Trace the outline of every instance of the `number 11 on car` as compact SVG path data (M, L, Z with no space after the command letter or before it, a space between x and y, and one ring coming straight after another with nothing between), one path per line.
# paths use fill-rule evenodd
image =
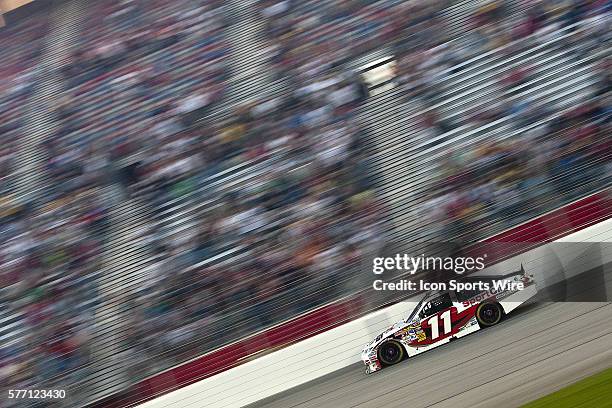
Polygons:
M445 311L441 314L432 316L431 318L427 320L427 324L431 327L431 336L432 340L437 338L440 336L439 329L439 317L443 322L443 331L444 329L443 335L450 333L452 329L451 322L451 312L452 308Z

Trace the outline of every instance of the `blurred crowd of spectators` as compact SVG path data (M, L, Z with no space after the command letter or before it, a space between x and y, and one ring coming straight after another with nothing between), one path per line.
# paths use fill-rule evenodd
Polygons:
M178 134L159 156L143 161L139 167L141 187L150 191L162 217L166 204L191 196L190 212L195 213L187 227L168 233L162 229L151 231L152 248L163 260L157 266L149 285L141 291L141 299L135 300L134 331L129 340L142 364L151 368L151 361L168 364L177 360L162 361L159 354L171 353L173 358L191 357L190 347L200 351L284 319L339 296L348 272L340 271L340 265L354 266L371 243L380 237L379 209L369 179L362 145L364 134L355 120L355 110L367 96L363 83L337 74L326 79L328 83L312 93L301 90L290 96L271 98L260 104L243 107L227 121L215 126L198 128L184 134ZM235 163L249 161L262 166L261 175L232 186L208 187L200 182L227 167L222 162L230 158ZM206 261L232 249L242 255L224 263L213 263ZM335 105L331 101L338 89L352 96ZM162 159L176 155L181 158L180 163ZM176 153L163 153L176 148ZM222 330L229 325L233 330Z
M477 149L464 152L450 152L443 164L444 171L437 187L421 208L423 219L442 236L461 236L466 242L481 237L473 235L475 230L481 234L484 227L506 228L516 223L529 219L534 211L540 212L542 208L553 208L567 201L609 185L612 172L612 146L610 116L610 94L605 97L589 102L561 115L540 129L507 141L485 143Z
M572 34L557 43L558 47L574 48L576 58L583 57L596 50L606 48L610 40L610 13L612 6L611 1L570 1L541 0L526 2L526 7L519 2L488 1L468 20L462 39L448 42L439 26L401 36L394 44L395 54L398 61L397 75L409 98L414 98L433 105L444 90L442 84L446 76L461 72L464 62L472 58L489 54L501 57L511 57L558 38L567 33L560 30L569 27ZM499 80L501 90L506 91L504 96L509 97L528 81L533 69L527 62L515 67ZM495 119L490 115L484 115L484 119ZM463 120L472 118L469 114Z
M73 195L52 199L36 208L29 206L13 206L10 211L3 212L0 219L0 308L3 320L2 346L0 350L0 389L60 388L81 381L91 357L89 339L95 327L94 311L100 300L98 292L105 231L108 224L106 202L95 190L78 190Z
M56 104L58 131L45 142L49 185L48 203L33 208L2 204L0 255L1 306L18 320L22 334L0 350L0 387L25 388L61 381L78 381L92 356L88 340L94 330L93 310L100 300L96 284L106 237L109 204L100 188L119 180L129 195L152 205L157 217L147 237L151 250L160 260L129 307L130 331L122 334L134 368L132 377L144 376L340 296L362 260L383 237L382 204L376 199L364 147L365 132L355 114L369 94L362 77L342 67L344 63L368 50L389 45L398 60L398 79L407 99L431 105L444 94L440 84L446 73L461 73L461 62L491 50L508 56L554 37L557 29L610 10L611 1L492 1L477 10L460 30L462 42L451 42L453 29L444 13L453 1L338 0L325 2L264 0L257 7L265 21L273 70L290 84L290 92L240 106L228 117L198 122L224 96L229 76L227 61L230 50L224 31L228 23L224 1L109 0L96 3L87 12L87 28L62 70L65 91ZM492 140L473 151L449 152L439 186L424 206L423 217L445 235L469 230L486 220L509 219L516 222L551 197L583 193L610 171L610 59L598 66L595 99L558 116L543 128L500 143ZM498 80L509 100L449 122L432 108L423 117L422 124L435 138L467 122L486 122L510 115L517 118L518 128L553 115L546 106L527 108L513 104L513 89L529 81L531 68L524 64ZM14 59L23 65L1 82L0 119L20 112L2 102L22 104L33 83L32 55ZM591 53L610 43L605 23L567 39L581 53ZM211 184L216 175L248 163L254 175L238 183ZM9 174L14 144L1 142L0 178ZM178 228L167 229L169 210L179 201L186 217ZM0 138L11 131L1 127Z
M115 181L130 184L135 181L134 164L142 157L154 157L165 146L170 145L173 135L187 129L215 103L221 99L226 88L228 45L223 30L226 25L222 2L216 0L188 1L112 1L98 2L88 13L88 30L65 65L65 90L58 102L55 113L60 126L55 135L47 140L48 170L58 186L65 192L85 184L94 186ZM170 161L177 161L179 157L165 157Z
M586 193L610 185L611 155L610 111L611 61L609 54L611 1L573 2L554 2L544 1L533 3L531 8L514 16L516 30L496 29L505 25L484 11L480 12L472 36L480 36L484 20L491 27L490 36L486 41L471 40L457 48L454 43L439 45L435 42L421 49L417 43L411 44L409 52L400 53L398 74L407 99L427 108L419 123L419 129L430 139L440 143L446 140L444 136L461 127L467 131L498 121L510 122L509 138L477 144L475 148L464 149L451 147L441 165L437 183L428 192L430 196L419 209L423 222L433 235L444 237L460 237L467 241L478 239L532 217L533 213L552 208ZM585 73L594 80L574 107L563 102L551 104L529 95L529 85L541 81L536 68L529 63L517 63L496 80L495 91L481 97L478 104L459 115L446 116L430 106L439 104L447 91L446 75L456 75L461 72L463 60L489 52L500 57L511 57L554 39L554 47L567 49L573 62L587 63L592 67ZM564 37L556 30L571 27Z
M212 36L227 25L224 10L224 0L183 0L170 2L166 0L106 0L92 5L87 11L87 29L79 38L79 42L62 68L71 87L87 80L94 79L120 66L127 64L137 64L137 60L146 55L171 48L192 37L203 39Z
M102 270L102 257L106 244L110 199L104 186L122 177L123 160L143 148L141 144L158 128L159 137L153 144L164 143L167 120L177 120L183 129L191 123L190 114L219 100L223 95L227 49L222 33L225 22L219 12L222 3L213 0L201 2L135 1L104 1L88 11L87 33L63 67L65 93L57 97L55 117L60 129L43 143L48 155L46 190L37 202L26 205L10 196L4 196L0 202L0 316L2 320L0 352L0 389L63 388L83 381L90 372L91 351L90 338L95 329L94 311L102 300L98 291ZM2 139L0 168L2 180L8 175L19 135L14 130L23 123L25 103L35 83L35 65L45 38L41 23L28 21L0 32L8 47L3 50L0 110L3 121L0 133ZM122 103L126 108L123 115L116 115ZM139 134L146 127L151 133ZM140 25L131 23L133 17Z

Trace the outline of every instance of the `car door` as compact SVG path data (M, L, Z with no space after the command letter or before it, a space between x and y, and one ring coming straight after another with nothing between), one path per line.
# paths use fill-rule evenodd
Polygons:
M474 312L473 308L464 309L464 308L457 310L460 305L454 295L449 292L438 293L423 305L418 315L423 336L409 345L416 347L426 347L446 343L452 337L459 337L467 332L461 330L470 326L474 316Z

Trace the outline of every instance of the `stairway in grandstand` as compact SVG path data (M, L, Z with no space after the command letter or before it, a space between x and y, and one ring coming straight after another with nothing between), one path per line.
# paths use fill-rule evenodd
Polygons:
M149 214L142 210L148 207L138 199L122 199L123 194L118 186L111 186L109 194L114 195L116 200L110 211L110 229L108 239L109 244L105 253L102 275L99 290L102 297L102 301L96 313L97 326L93 344L95 376L86 382L88 400L90 401L124 388L131 381L126 376L126 364L129 364L129 358L122 352L121 343L125 341L124 335L130 322L124 318L123 313L132 290L141 286L146 280L152 258L146 242L143 238L147 231Z
M260 98L265 95L275 95L284 88L284 80L274 78L268 59L266 51L267 44L264 29L265 23L255 10L258 1L229 0L225 7L229 25L225 30L230 44L231 54L229 58L229 66L230 72L229 85L224 100L218 107L211 110L207 117L214 121L220 117L224 117L232 113L234 107Z
M419 217L416 211L425 193L432 188L441 158L450 147L456 151L467 148L473 148L483 141L502 140L521 134L539 125L535 124L516 130L508 117L479 126L460 126L445 134L432 139L417 130L419 114L436 107L444 119L452 121L465 114L472 108L493 103L501 91L498 84L500 76L512 68L527 63L535 67L535 77L519 88L519 94L536 102L541 102L564 109L592 96L591 86L596 82L592 74L592 66L603 56L599 53L577 61L572 55L573 49L564 45L565 35L548 43L530 49L511 58L501 58L495 53L484 54L462 64L464 68L458 73L448 73L443 82L444 91L435 106L426 107L405 99L399 87L372 98L362 109L362 120L369 128L372 135L369 146L372 151L372 160L376 181L380 187L380 196L389 204L394 227L393 237L399 240L409 235L412 239L426 239L426 236L417 236L420 230Z
M42 189L45 184L45 155L41 144L47 136L53 133L57 127L52 112L56 95L62 91L62 78L59 69L63 61L68 55L75 38L78 34L76 27L80 22L82 2L74 1L69 1L57 8L50 14L50 22L51 31L46 37L41 59L38 68L38 74L34 91L24 110L24 127L23 134L28 135L21 141L17 153L16 162L20 164L15 182L15 191L17 196L34 201L43 194ZM68 19L72 22L67 25L63 23Z
M259 98L265 94L275 94L283 84L283 82L274 80L266 52L266 45L263 19L254 11L257 1L231 0L231 13L236 16L236 21L228 27L227 33L231 43L232 54L231 61L232 77L228 97L231 101L242 102Z

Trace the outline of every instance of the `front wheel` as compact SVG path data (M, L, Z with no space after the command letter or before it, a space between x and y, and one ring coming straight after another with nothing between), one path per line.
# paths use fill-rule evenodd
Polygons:
M498 303L481 303L476 312L477 321L481 327L489 327L494 325L500 322L503 316L503 310Z
M388 366L396 364L404 359L405 352L403 346L399 342L395 340L390 340L381 344L378 351L378 358L383 364Z

